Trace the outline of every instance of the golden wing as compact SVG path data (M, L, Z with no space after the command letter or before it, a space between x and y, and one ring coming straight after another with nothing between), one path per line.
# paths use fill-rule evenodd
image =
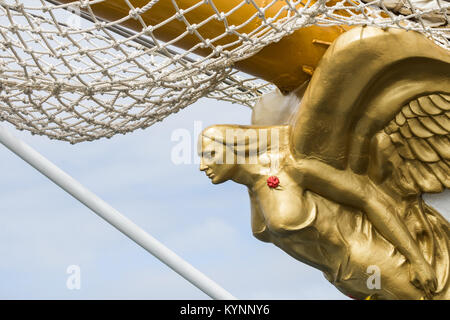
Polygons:
M338 169L350 169L357 174L372 174L376 180L384 179L398 168L413 179L422 192L437 192L442 190L443 186L448 186L449 122L450 68L450 52L439 47L419 33L395 29L384 30L370 27L362 27L350 30L337 39L327 51L314 73L310 83L302 99L299 109L292 122L292 136L293 150L297 157L317 159ZM386 161L394 156L388 153L382 154L384 149L399 153L399 159L389 166ZM381 131L388 135L393 146L398 147L398 152L388 147L386 138L382 140ZM422 173L435 178L421 179Z
M449 185L450 167L449 157L450 147L449 137L450 83L450 53L416 32L393 29L384 30L370 27L363 27L350 30L337 39L329 48L315 71L292 123L292 143L294 156L299 162L312 163L309 170L314 173L309 188L316 188L316 192L338 203L349 206L356 206L365 212L375 229L407 258L411 265L411 282L422 288L428 297L432 291L449 293L450 225L446 219L423 202L420 195L425 192L440 192ZM437 277L436 283L432 275L433 271Z
M397 187L407 193L440 192L445 188L450 188L450 95L443 93L434 93L416 98L404 105L394 119L378 134L381 141L385 135L389 138L383 146L385 155L392 167L390 169Z

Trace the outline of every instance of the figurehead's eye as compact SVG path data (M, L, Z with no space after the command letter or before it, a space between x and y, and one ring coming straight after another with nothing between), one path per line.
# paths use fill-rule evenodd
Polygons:
M217 153L213 150L214 151L206 151L203 153L203 157L207 159L214 159L214 158L216 154Z

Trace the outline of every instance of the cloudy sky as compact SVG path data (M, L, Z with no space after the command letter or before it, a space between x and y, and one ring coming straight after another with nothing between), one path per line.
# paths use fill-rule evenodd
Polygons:
M170 137L177 128L190 131L194 150L194 121L202 121L203 127L219 123L234 123L249 124L251 111L241 106L204 99L153 127L123 136L116 136L111 139L72 145L17 131L6 124L2 124L136 223L237 297L243 299L347 299L328 282L320 272L295 260L274 246L259 241L251 235L249 199L244 186L229 182L219 185L212 185L205 175L198 170L198 164L174 164L171 158L172 149L178 143ZM207 299L208 297L93 213L5 148L0 147L0 190L0 299ZM65 272L70 264L81 267L81 290L69 290L65 284L69 275ZM449 205L440 197L432 202L449 218Z

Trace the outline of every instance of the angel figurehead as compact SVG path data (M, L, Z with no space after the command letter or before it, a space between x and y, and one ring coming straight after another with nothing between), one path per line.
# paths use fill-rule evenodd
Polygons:
M201 145L199 149L201 157L201 163L200 170L205 172L215 185L230 180L247 185L251 184L262 177L266 177L279 171L281 165L280 161L286 153L289 144L287 143L289 128L288 126L267 127L247 126L225 125L220 125L207 128L202 132L200 141Z
M201 135L201 154L202 158L200 168L211 179L212 183L217 184L230 180L247 186L252 205L252 229L254 236L260 240L268 242L274 237L305 228L315 219L315 204L308 193L295 181L291 175L293 165L289 141L291 130L290 126L284 125L268 127L262 126L217 125L205 129Z
M287 108L280 110L282 104L271 98L255 108L252 126L219 125L208 128L202 133L202 168L215 184L229 180L246 185L250 196L253 234L260 240L273 243L293 257L322 271L328 280L344 293L358 299L450 299L450 223L423 201L421 195L425 192L437 193L450 187L450 54L418 33L394 29L383 30L370 27L360 27L346 32L333 43L323 57L306 88L296 92L297 98L288 97ZM382 286L368 286L369 268L378 268ZM260 148L264 132L279 132L279 139L269 139L264 148Z

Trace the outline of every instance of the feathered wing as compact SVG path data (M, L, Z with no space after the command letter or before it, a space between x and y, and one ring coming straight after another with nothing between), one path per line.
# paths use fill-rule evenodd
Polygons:
M405 214L403 218L408 229L418 244L426 259L437 271L440 292L449 285L449 222L421 200L420 195L425 192L439 192L450 186L450 53L416 32L393 29L385 30L362 26L346 32L331 45L318 66L304 95L298 112L292 123L292 136L293 152L297 158L317 159L338 169L349 170L358 175L366 175L373 181L402 196L417 199L419 208ZM416 223L420 223L422 227L416 229Z
M440 192L445 188L450 188L450 95L443 93L426 94L413 100L403 106L400 111L378 135L385 135L389 138L388 142L393 146L387 148L393 152L384 156L396 167L392 171L393 179L397 186L408 193L435 192Z
M418 33L394 29L383 30L377 28L363 27L350 30L335 41L326 53L314 74L302 100L299 110L293 120L292 140L295 156L318 159L339 169L351 168L355 173L373 175L377 182L395 175L402 186L414 193L442 191L444 187L449 187L450 144L449 140L450 120L450 52L436 45Z
M394 190L398 190L405 195L417 195L425 192L436 193L450 187L450 95L443 93L433 93L418 97L405 104L387 126L377 134L374 140L372 154L377 154L377 158L382 158L381 162L373 161L373 170L379 172L386 171L386 180L391 183ZM414 212L422 223L422 228L417 228L415 219L408 219L408 215L404 216L405 223L423 253L425 258L435 270L438 277L438 284L437 292L443 291L449 285L449 272L450 260L449 253L450 223L435 210L427 205L420 199L421 209Z

